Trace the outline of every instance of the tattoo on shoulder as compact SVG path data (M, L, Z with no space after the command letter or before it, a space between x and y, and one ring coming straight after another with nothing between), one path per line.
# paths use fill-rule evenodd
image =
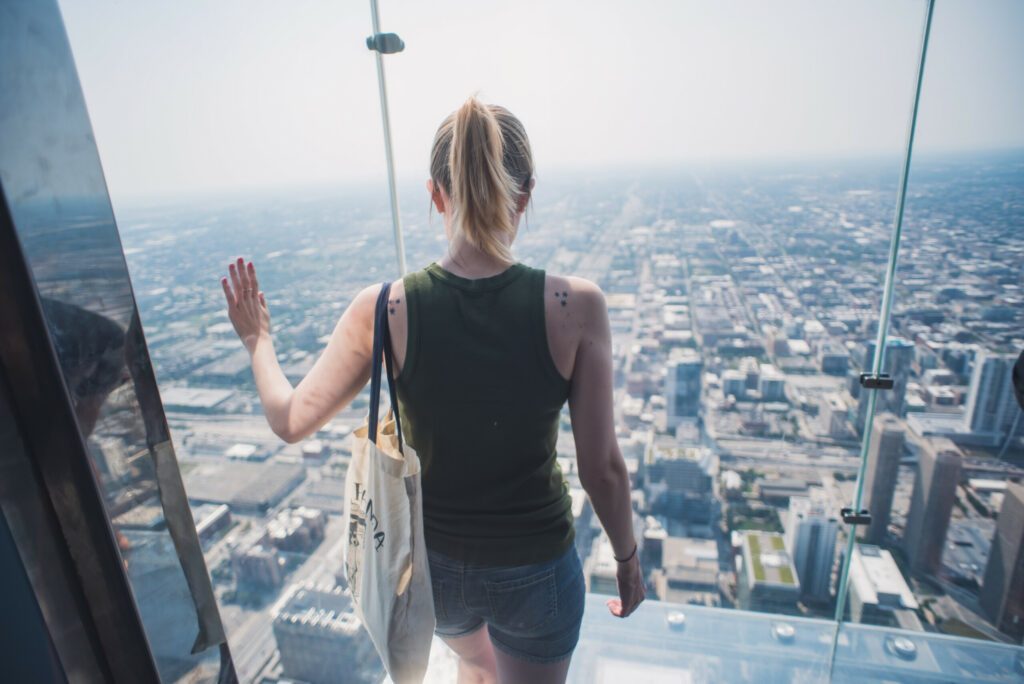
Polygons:
M561 306L566 306L566 300L568 295L568 291L555 291L554 295L557 301L560 299Z

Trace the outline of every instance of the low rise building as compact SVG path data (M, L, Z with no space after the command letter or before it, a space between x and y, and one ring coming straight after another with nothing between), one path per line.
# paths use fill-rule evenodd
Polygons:
M261 543L257 543L249 547L232 553L232 565L239 585L263 589L282 587L284 579L284 571L282 567L281 559L276 549L272 546Z
M890 552L875 545L858 543L854 548L849 569L849 608L852 622L901 627L907 629L922 629L916 614L918 604Z
M327 516L323 511L304 507L299 507L280 512L275 519L269 522L267 526L267 538L270 543L279 550L293 552L310 553L324 540Z
M798 577L781 534L752 531L742 533L738 592L739 604L742 609L769 612L794 613L801 592Z
M381 681L384 673L369 636L354 613L350 593L340 587L324 587L291 585L271 611L273 633L279 650L283 674L288 678L312 684L333 684L337 682L356 684L369 684Z
M719 561L717 541L691 538L667 537L662 542L662 558L661 569L654 574L654 583L658 599L666 602L719 606L720 602L719 583Z

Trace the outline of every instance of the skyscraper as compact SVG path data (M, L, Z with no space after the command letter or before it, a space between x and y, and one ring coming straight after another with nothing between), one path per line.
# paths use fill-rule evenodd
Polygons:
M864 540L874 544L879 544L883 542L890 520L892 501L905 440L905 429L902 421L890 414L884 413L874 416L872 433L869 443L865 475L863 507L869 509L871 516L871 524L862 533Z
M829 510L827 501L819 497L792 497L790 500L785 540L796 570L803 598L824 604L831 600L830 583L835 557L835 546L838 530L838 522L834 511Z
M680 355L670 360L666 380L667 423L670 428L675 428L684 418L694 418L698 416L701 402L701 383L703 364L701 357L691 350L686 350Z
M912 572L934 574L939 570L947 532L960 478L962 455L959 449L947 438L933 438L925 443L920 455L903 542Z
M890 337L887 342L882 368L882 372L891 375L895 384L891 390L878 390L876 401L876 414L880 412L889 412L901 418L905 416L905 399L907 385L915 354L914 343L902 338ZM870 391L861 391L858 398L857 431L863 433L867 419L867 407ZM867 343L862 365L862 372L871 372L874 363L875 341Z
M1024 643L1024 485L1009 483L998 516L997 527L985 571L979 601L997 628L1017 641Z
M1017 357L1013 354L992 352L983 350L978 353L973 366L965 414L965 427L978 438L993 446L1001 444L1014 424L1014 420L1020 409L1015 400L1012 385L1012 370ZM1020 420L1018 434L1024 429L1024 420Z

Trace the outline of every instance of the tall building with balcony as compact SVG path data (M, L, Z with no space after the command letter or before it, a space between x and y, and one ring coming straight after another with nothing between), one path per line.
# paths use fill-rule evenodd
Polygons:
M1024 485L1011 483L1007 486L997 520L997 526L985 570L979 602L996 627L1016 641L1024 643Z
M949 524L960 478L962 463L962 453L953 442L946 438L933 438L926 442L920 454L903 541L904 546L912 572L933 575L939 570Z
M865 474L863 506L871 513L871 523L863 533L863 540L876 544L884 541L890 521L892 505L900 462L905 442L905 425L892 414L883 413L875 415L867 455L867 463Z

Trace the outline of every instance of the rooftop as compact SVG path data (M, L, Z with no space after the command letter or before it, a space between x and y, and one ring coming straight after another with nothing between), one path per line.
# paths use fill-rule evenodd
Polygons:
M272 609L271 614L275 622L303 626L312 632L321 631L337 632L346 635L357 634L361 626L359 621L353 612L351 597L347 590L338 587L326 588L309 585L301 586L296 584L291 586Z
M854 549L849 575L852 589L856 591L862 602L895 608L918 609L918 604L890 552L873 545L865 544L857 544Z
M797 586L796 573L788 553L785 549L784 541L782 535L774 533L756 532L745 532L743 538L744 563L748 563L751 570L749 583L753 586L758 583L788 586Z
M234 394L234 390L207 389L188 387L169 387L161 389L161 398L165 407L169 410L178 409L211 409L224 402Z
M188 472L185 478L186 490L192 502L224 503L234 507L264 507L274 504L295 487L305 476L305 468L299 465L265 462L252 462L226 459L221 461L201 463Z

